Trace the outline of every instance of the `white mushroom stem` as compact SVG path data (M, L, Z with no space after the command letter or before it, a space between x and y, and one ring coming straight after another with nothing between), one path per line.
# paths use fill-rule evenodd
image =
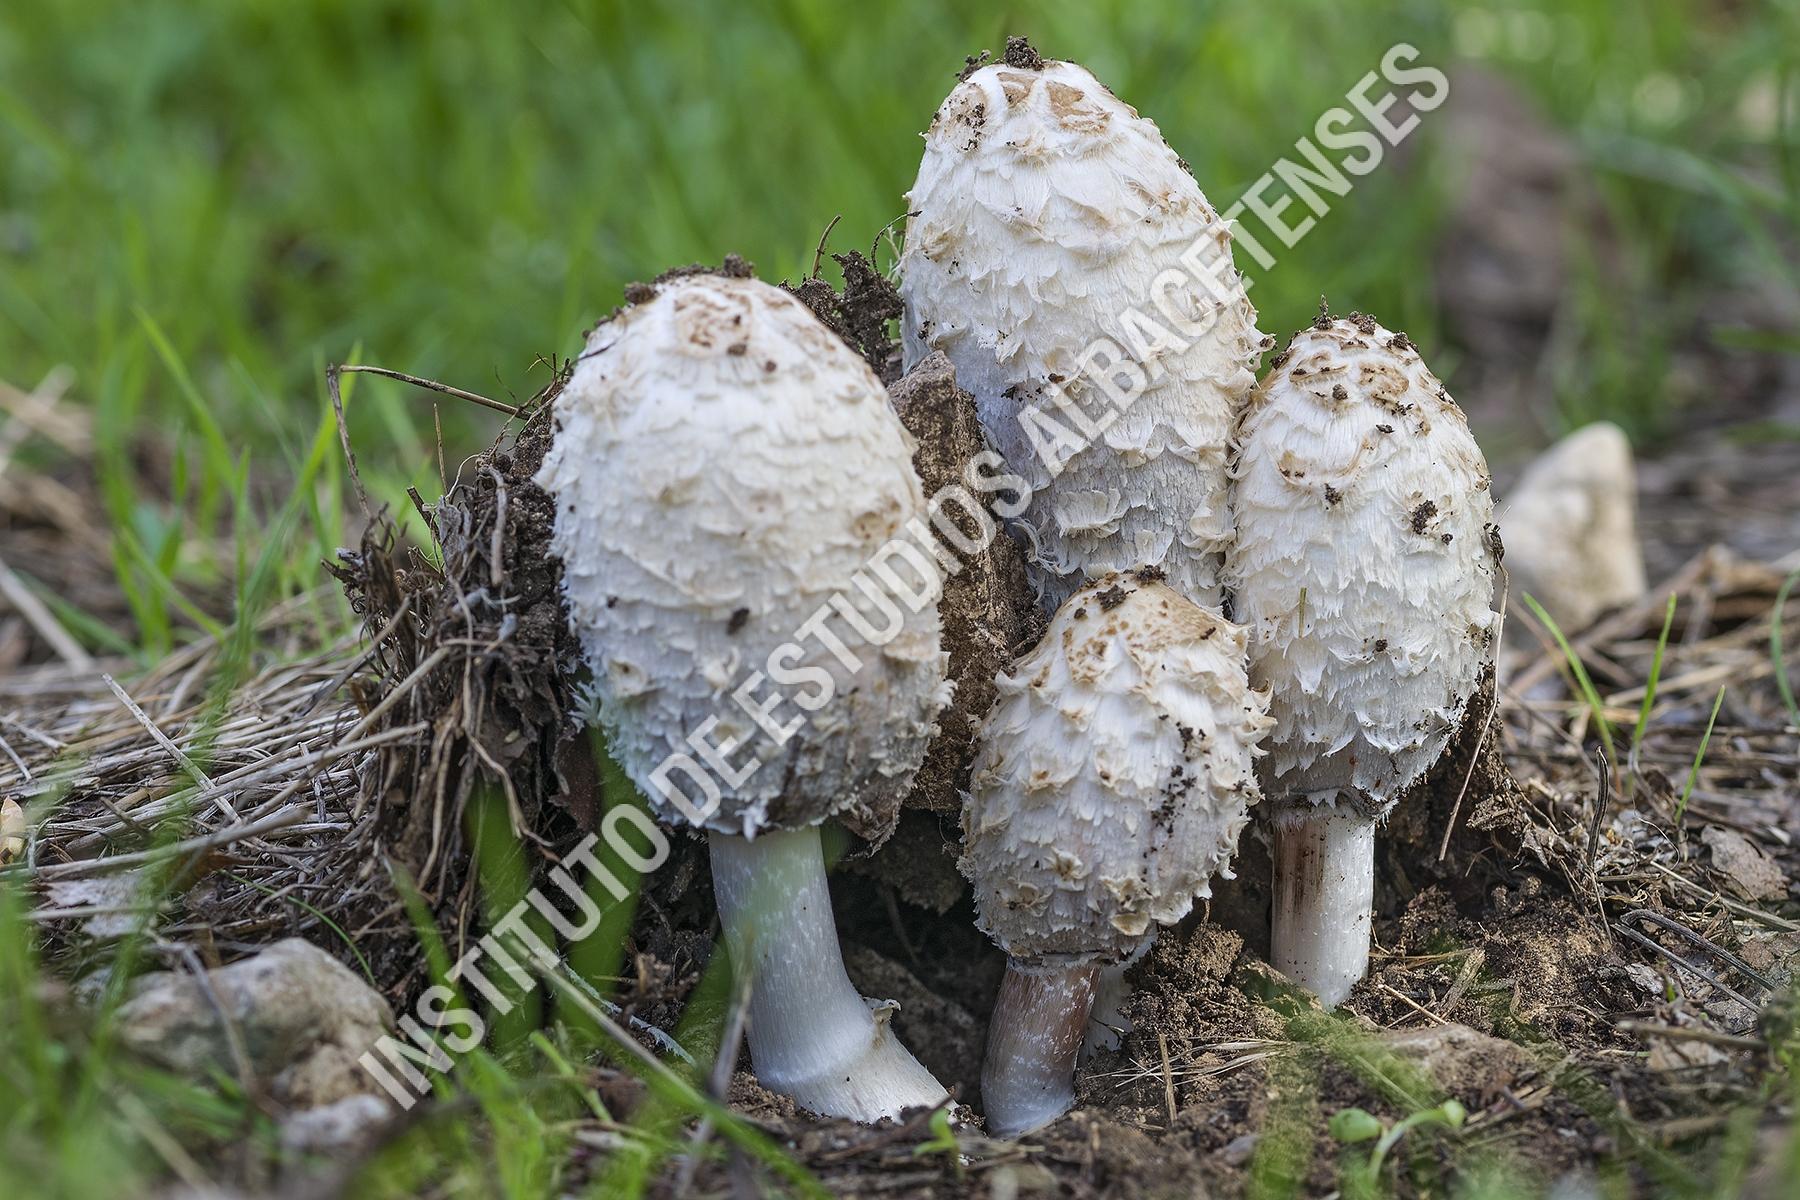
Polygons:
M1067 1112L1074 1102L1074 1072L1097 991L1100 968L1094 965L1035 971L1009 960L989 1028L989 1039L982 1073L982 1100L989 1131L997 1137L1012 1138L1032 1132Z
M1374 880L1375 820L1356 811L1322 804L1308 811L1282 813L1273 824L1274 895L1272 921L1272 964L1297 983L1316 994L1327 1008L1338 1006L1366 972L1371 935Z
M874 1006L859 995L845 973L831 907L818 826L789 831L767 830L752 840L715 831L709 833L715 896L735 968L753 973L746 1031L754 1069L761 1083L816 1113L870 1123L944 1101L947 1091L899 1042L888 1025L892 1005Z

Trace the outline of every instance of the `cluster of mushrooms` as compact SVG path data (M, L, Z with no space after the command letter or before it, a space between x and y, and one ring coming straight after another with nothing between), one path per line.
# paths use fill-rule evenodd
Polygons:
M1320 317L1255 377L1266 340L1234 268L1223 294L1192 294L1184 327L1144 364L1148 383L1108 428L1050 470L1021 431L1020 412L1052 388L1083 401L1082 350L1149 295L1174 256L1205 240L1230 256L1230 232L1156 128L1077 64L1041 59L1021 45L961 78L928 130L900 263L906 367L942 351L1008 469L1030 485L1011 529L1026 545L1049 632L997 680L998 696L980 729L962 815L963 857L981 927L1008 956L980 1086L988 1128L1005 1137L1033 1131L1072 1106L1074 1069L1097 997L1229 869L1241 833L1258 817L1274 859L1272 964L1334 1006L1365 972L1370 940L1375 830L1397 800L1444 752L1493 653L1497 556L1487 469L1463 416L1407 339L1362 316ZM559 432L537 480L557 498L556 549L613 753L668 825L707 831L720 918L734 964L753 976L746 1037L759 1081L817 1113L872 1122L947 1096L845 975L825 881L820 824L906 795L949 696L935 591L901 604L871 580L870 557L928 512L908 437L869 365L787 292L736 274L679 274L595 330L555 408ZM711 766L707 788L669 786L667 762L699 755Z

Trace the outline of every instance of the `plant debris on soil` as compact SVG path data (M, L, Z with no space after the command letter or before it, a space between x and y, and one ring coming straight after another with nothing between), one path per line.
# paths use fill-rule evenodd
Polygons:
M1266 967L1267 849L1247 834L1235 881L1130 969L1119 1044L1083 1065L1076 1111L1017 1144L986 1139L971 1112L947 1137L928 1113L877 1129L808 1117L737 1069L726 1098L831 1191L902 1196L1242 1194L1253 1174L1327 1193L1359 1147L1335 1142L1326 1121L1352 1108L1393 1123L1454 1098L1468 1114L1460 1130L1415 1129L1396 1152L1402 1193L1442 1194L1441 1179L1498 1163L1541 1183L1608 1165L1640 1189L1704 1177L1738 1110L1757 1113L1774 1051L1793 1031L1787 1006L1796 958L1800 750L1769 642L1778 621L1795 643L1800 594L1781 591L1794 562L1758 562L1708 544L1632 606L1570 635L1602 698L1598 713L1581 700L1553 639L1515 608L1531 636L1505 650L1447 759L1402 804L1384 838L1372 969L1341 1010L1328 1015ZM470 829L474 809L504 821L533 873L547 868L624 793L591 754L581 724L579 657L561 604L559 566L547 553L550 501L532 482L566 370L529 404L507 438L464 464L439 503L420 506L432 544L407 546L380 513L332 569L364 623L354 643L310 649L305 597L267 613L243 643L200 639L122 686L123 665L54 661L35 650L0 680L0 797L26 807L30 832L7 881L28 888L56 972L75 981L104 969L118 938L149 920L162 966L237 958L290 935L305 938L369 978L402 1008L427 978L403 893L416 887L453 954L483 931ZM955 796L981 693L968 682L896 837L832 883L849 972L864 993L899 1000L896 1029L962 1102L976 1103L986 1021L1004 960L975 929L966 887L955 873ZM670 861L646 881L615 1001L647 1051L667 1057L717 938L699 842L678 838ZM892 290L864 259L842 255L847 294L810 279L793 290L886 378L918 438L975 437L965 396L931 359L903 380L887 333ZM1008 542L946 596L952 670L989 677L1038 627ZM664 1191L726 1195L744 1164L695 1154L665 1164ZM628 1121L647 1091L628 1070L591 1067L614 1122ZM1671 593L1678 603L1642 742L1629 744ZM1766 1105L1755 1133L1776 1146L1791 1122ZM1596 751L1599 720L1614 730L1622 761L1605 762ZM953 460L921 446L920 471L936 481ZM1721 685L1726 687L1702 760L1695 758ZM617 1126L592 1119L596 1145Z

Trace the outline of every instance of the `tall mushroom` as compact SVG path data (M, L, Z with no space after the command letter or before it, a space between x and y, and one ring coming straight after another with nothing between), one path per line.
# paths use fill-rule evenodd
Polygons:
M728 273L671 276L594 333L555 409L560 429L537 480L556 497L555 552L563 558L568 609L590 660L599 712L618 760L664 822L708 831L715 892L734 964L753 973L747 1037L759 1080L817 1113L870 1121L942 1100L946 1092L895 1038L885 1016L858 995L844 973L825 880L819 827L831 817L893 810L908 789L947 696L935 596L940 583L922 552L895 554L895 538L926 509L906 437L871 369L795 300L728 259Z
M1148 565L1164 569L1171 585L1198 604L1219 605L1221 560L1230 535L1227 483L1228 444L1236 414L1255 381L1253 366L1265 344L1231 258L1229 230L1158 130L1076 63L1042 59L1021 39L1012 39L1003 62L968 72L933 117L909 206L902 270L904 352L908 368L936 349L949 356L999 454L1034 490L1021 524L1035 560L1034 580L1051 612L1087 577Z
M1147 570L1092 580L1063 603L1041 643L998 681L999 698L984 724L963 814L964 849L959 865L973 885L979 925L1008 956L1008 967L992 1016L981 1093L990 1129L1005 1137L1028 1132L1064 1113L1073 1101L1073 1069L1102 967L1127 963L1148 946L1154 927L1179 921L1227 868L1258 791L1252 760L1267 725L1265 698L1246 681L1244 631L1160 582L1160 572Z
M1488 470L1463 415L1408 340L1360 314L1334 319L1324 315L1296 335L1259 385L1242 420L1233 494L1237 534L1228 565L1236 617L1250 629L1250 678L1270 692L1275 727L1260 769L1273 841L1275 884L1272 935L1274 965L1334 1006L1366 972L1372 915L1375 829L1400 797L1443 753L1493 653L1497 617L1491 607L1497 561Z

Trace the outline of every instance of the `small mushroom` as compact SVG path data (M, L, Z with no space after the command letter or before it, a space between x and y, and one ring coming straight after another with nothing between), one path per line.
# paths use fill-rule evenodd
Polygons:
M1228 564L1236 617L1250 629L1250 678L1269 692L1274 726L1260 770L1273 842L1275 885L1272 937L1274 965L1334 1006L1366 972L1372 913L1375 830L1399 798L1443 754L1492 655L1497 614L1491 608L1497 564L1487 466L1462 414L1407 339L1355 314L1320 320L1297 334L1253 395L1242 422L1233 491L1237 535Z
M1034 581L1049 613L1089 577L1149 565L1164 569L1171 586L1201 605L1219 605L1221 560L1230 537L1227 464L1232 424L1251 387L1263 339L1232 259L1230 231L1159 131L1079 64L1042 59L1016 39L1005 61L973 71L953 90L932 119L914 186L901 264L905 363L909 368L937 349L948 355L996 450L1033 491L1019 525L1034 558Z
M871 569L909 522L927 515L908 440L871 369L794 298L753 278L693 273L658 283L653 294L596 329L556 407L559 430L537 480L556 498L555 552L563 559L568 611L587 654L612 753L666 824L707 830L715 894L734 964L752 974L747 1037L759 1080L816 1113L872 1121L943 1101L946 1091L895 1038L882 1011L860 998L844 972L825 879L819 825L851 811L892 810L907 791L947 697L936 595L921 577L917 607L889 593Z
M1246 681L1244 630L1191 602L1149 572L1106 575L1085 585L1062 605L1041 643L998 680L999 698L984 723L962 819L964 847L959 867L972 882L979 926L1008 955L1008 967L993 1013L981 1084L988 1127L1001 1136L1017 1136L1051 1121L1072 1105L1074 1069L1102 967L1126 964L1148 948L1157 927L1179 921L1227 868L1258 791L1252 762L1267 724L1265 697Z

